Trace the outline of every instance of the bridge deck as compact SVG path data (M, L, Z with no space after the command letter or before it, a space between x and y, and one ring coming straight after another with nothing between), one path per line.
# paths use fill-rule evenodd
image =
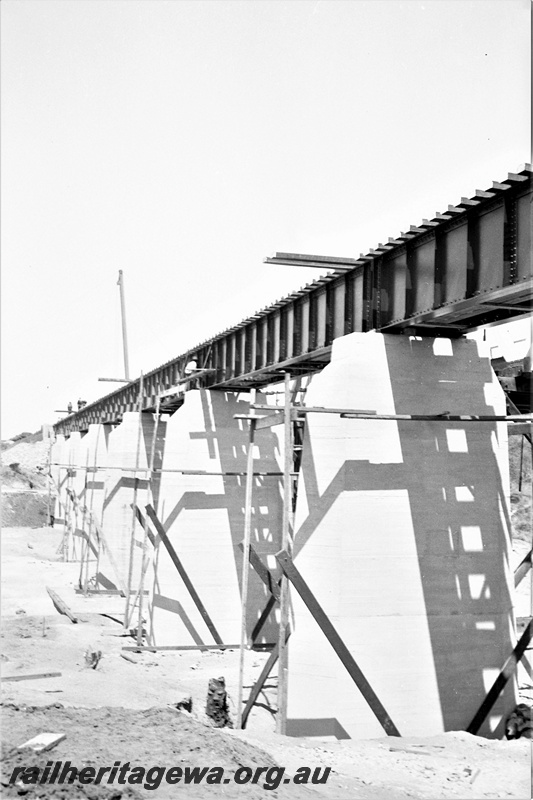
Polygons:
M509 174L507 179L452 206L357 259L322 259L329 273L269 307L143 376L143 411L155 408L156 398L166 392L164 410L174 410L178 404L167 391L183 380L185 365L194 352L199 367L207 371L190 385L233 390L264 386L280 379L287 368L294 376L320 370L328 362L332 340L355 331L377 330L389 333L458 336L481 325L513 319L531 312L533 297L533 274L531 260L531 219L532 169L528 164L519 173ZM58 422L54 427L57 434L87 429L89 424L118 422L124 412L138 409L139 378ZM321 262L320 257L288 256L292 263L309 264L309 260Z

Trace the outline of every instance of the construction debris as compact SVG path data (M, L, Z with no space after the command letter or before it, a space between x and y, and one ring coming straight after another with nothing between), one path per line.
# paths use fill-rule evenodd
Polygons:
M45 587L54 605L60 614L62 614L66 616L70 619L72 623L78 623L78 619L72 612L63 600L60 598L58 594L48 587Z
M38 754L42 752L50 750L66 738L66 734L64 733L56 734L58 733L43 733L38 735L18 746L19 750L31 749L33 752Z
M175 704L176 709L180 711L184 711L192 714L193 705L193 701L191 696L186 696Z
M21 675L5 676L7 677L2 676L2 681L14 681L33 680L40 679L57 677L61 677L62 673L60 672L50 672L46 673L30 674Z
M209 718L213 720L215 727L233 727L229 712L225 680L223 676L217 679L209 679L206 707L206 713Z
M506 720L505 733L507 739L529 738L533 738L532 711L531 707L524 703L519 703Z
M97 668L98 664L102 657L102 653L101 650L92 650L90 646L85 653L85 661L88 667L95 669Z

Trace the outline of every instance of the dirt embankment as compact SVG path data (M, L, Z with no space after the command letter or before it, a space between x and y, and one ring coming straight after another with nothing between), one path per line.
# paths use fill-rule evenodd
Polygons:
M120 708L63 708L59 702L45 707L3 705L4 727L10 731L11 740L3 743L3 797L19 797L21 786L6 786L5 782L15 767L28 765L28 755L16 750L16 745L32 736L36 730L58 730L66 734L66 740L57 747L53 755L47 753L31 758L32 765L43 769L50 758L70 763L77 768L111 766L117 761L134 766L154 767L158 766L186 768L221 767L225 775L232 776L241 766L270 768L276 766L275 759L257 747L200 723L189 715L170 708L151 708L143 710ZM91 785L83 786L76 783L75 796L80 798L141 797L154 791L134 784L122 786ZM56 800L74 795L72 785L55 785L28 787L26 799L43 798ZM187 796L196 798L219 795L227 785L192 785L186 787ZM249 799L266 796L262 785L249 785L245 795ZM157 790L158 797L173 798L177 787L163 783ZM305 788L292 786L291 798L311 798L315 794ZM277 792L269 791L272 796L279 796ZM234 784L234 792L240 788Z
M49 451L49 441L43 441L41 434L32 434L13 442L2 443L0 476L2 489L1 521L2 527L24 526L31 527L42 527L48 523L48 482L47 478Z

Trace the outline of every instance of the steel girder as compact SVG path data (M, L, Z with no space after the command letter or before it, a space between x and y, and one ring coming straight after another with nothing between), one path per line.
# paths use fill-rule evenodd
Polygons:
M185 365L194 356L203 374L185 385L185 389L199 386L234 391L264 386L281 380L286 369L296 376L320 370L328 361L333 339L355 331L379 330L387 333L456 336L481 325L517 318L531 312L533 296L533 275L531 259L531 226L532 170L528 164L518 173L509 174L507 179L451 207L357 259L342 260L283 254L296 263L322 262L333 271L278 302L143 376L142 410L154 410L157 397L166 392L161 410L172 412L182 403L178 396L167 392L183 380ZM86 429L90 423L117 424L124 412L138 409L139 378L58 422L54 427L57 434Z

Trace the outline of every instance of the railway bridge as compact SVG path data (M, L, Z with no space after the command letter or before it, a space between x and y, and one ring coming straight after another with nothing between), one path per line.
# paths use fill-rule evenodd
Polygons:
M124 413L138 409L140 389L142 394L142 410L153 412L158 395L162 400L162 409L171 412L179 405L171 391L173 387L223 389L231 391L258 388L283 379L285 370L296 376L320 371L329 361L333 340L350 333L375 330L383 333L457 337L481 325L513 319L531 313L533 296L533 275L531 253L531 219L532 169L530 165L461 201L355 259L348 259L281 253L265 261L321 268L327 273L310 284L144 375L141 388L139 378L57 422L54 427L56 433L84 432L93 423L118 424ZM185 365L194 355L200 370L198 377L183 384Z
M506 717L517 702L517 683L508 676L527 633L517 643L510 558L508 419L504 392L480 343L462 335L479 326L518 318L532 311L531 220L532 173L529 165L353 260L277 252L268 262L314 266L328 273L311 284L57 423L49 462L57 494L56 518L65 520L65 548L81 548L80 590L124 594L126 630L136 623L137 644L168 649L239 648L237 725L255 702L242 703L245 649L272 648L262 679L278 660L278 731L290 735L368 738L391 732L417 736L462 729L502 738ZM260 390L284 380L284 406ZM292 404L299 384L305 384L305 395Z

